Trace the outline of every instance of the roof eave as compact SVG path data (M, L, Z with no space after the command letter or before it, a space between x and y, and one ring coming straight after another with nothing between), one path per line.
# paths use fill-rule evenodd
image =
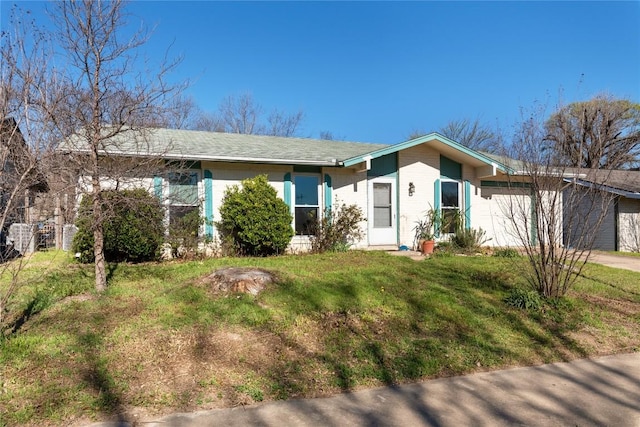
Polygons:
M103 155L112 155L126 157L156 157L169 160L200 161L239 163L255 163L266 164L289 165L300 165L326 167L341 167L341 163L334 159L325 161L302 159L261 158L257 157L216 156L192 156L173 153L153 153L149 152L143 153L135 153L112 150L108 152L102 152ZM89 150L75 149L66 152L89 153Z
M393 145L368 153L350 158L343 161L344 166L348 167L365 161L365 157L370 156L376 158L416 146L433 140L437 140L442 143L482 162L490 166L495 165L501 171L505 173L510 173L515 171L513 169L493 159L454 141L436 132L434 132L417 138Z

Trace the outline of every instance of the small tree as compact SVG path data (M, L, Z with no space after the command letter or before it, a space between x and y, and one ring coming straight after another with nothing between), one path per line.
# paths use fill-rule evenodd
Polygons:
M102 196L108 209L103 210L105 218L103 222L104 232L105 259L110 262L117 262L121 261L138 262L154 260L158 257L160 248L164 238L164 229L163 222L164 212L158 200L143 189L117 191L104 191ZM73 242L73 251L80 254L80 261L85 263L94 262L93 219L93 203L90 196L85 196L81 203L76 224L78 229Z
M363 231L361 224L366 219L360 207L354 204L350 205L336 203L335 208L325 210L324 215L320 218L315 218L310 233L311 252L320 253L328 251L346 251L355 242L363 238Z
M510 196L503 209L512 222L511 232L522 247L529 261L529 267L524 274L532 288L545 297L561 297L571 288L589 258L597 233L607 214L612 200L611 194L601 190L599 186L607 182L606 171L598 177L599 185L581 186L579 177L591 174L590 170L569 168L563 160L561 146L549 144L542 111L536 111L524 120L517 131L509 155L514 161L509 164L514 171L509 177Z
M163 147L152 144L149 128L167 121L168 113L176 108L175 100L182 87L168 82L167 76L178 64L180 60L152 64L139 58L150 34L142 27L132 32L124 0L91 0L67 1L51 3L51 15L55 27L47 37L56 43L56 65L47 70L51 79L37 88L47 96L41 106L46 114L46 120L55 125L55 136L63 140L59 152L64 152L68 164L77 168L81 181L78 189L91 197L93 218L92 223L95 281L95 287L98 292L105 291L107 284L105 261L105 232L103 224L109 220L109 206L102 194L131 177L147 177L156 175L162 164ZM135 153L135 158L123 159L122 152Z
M236 252L242 255L261 256L283 254L294 234L291 224L293 219L287 204L277 196L277 192L269 183L266 175L259 175L254 178L243 180L240 186L235 185L229 188L225 192L220 210L221 220L216 224L224 243L233 245Z

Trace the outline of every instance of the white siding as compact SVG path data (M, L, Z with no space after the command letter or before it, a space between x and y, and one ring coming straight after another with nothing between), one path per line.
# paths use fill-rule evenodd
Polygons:
M640 200L637 199L619 198L618 210L619 250L629 252L640 252Z
M412 248L414 241L414 229L416 222L424 218L426 212L434 206L434 182L440 178L440 153L427 146L420 145L398 152L399 169L398 180L399 244ZM410 182L414 183L415 189L413 196L409 196L408 191Z
M481 228L486 231L486 237L491 239L486 244L491 246L504 247L523 246L531 236L531 198L529 189L512 189L501 187L482 187L480 197L474 197L472 203L472 223L474 228Z
M325 168L323 172L329 174L332 179L332 204L341 203L348 205L356 204L361 208L364 218L367 218L367 176L366 171L362 171L358 172L352 169ZM365 248L368 242L367 233L367 221L362 221L360 225L364 233L362 240L354 244L354 248Z
M612 251L616 249L616 221L614 205L614 201L609 194L603 196L585 190L568 188L564 192L565 205L564 210L564 216L565 244L571 247L582 248L590 247L594 249Z

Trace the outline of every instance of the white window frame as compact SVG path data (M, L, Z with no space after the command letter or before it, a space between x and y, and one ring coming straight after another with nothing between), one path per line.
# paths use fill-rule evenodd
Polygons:
M295 171L292 175L292 212L293 220L292 225L296 236L308 236L308 234L300 233L296 230L296 208L317 208L318 218L322 218L323 213L322 192L322 175L319 173L296 173ZM298 204L296 198L297 192L296 181L298 177L312 177L317 179L317 205Z
M195 183L197 198L195 203L186 203L183 201L177 200L173 200L171 192L171 185L172 185L170 176L165 178L166 185L165 189L166 193L165 214L165 222L167 233L171 222L171 207L181 207L185 208L192 207L198 210L198 215L202 216L203 213L202 208L202 202L204 194L204 190L202 186L202 177L201 170L197 169L189 169L176 172L171 172L173 173L195 175L196 177L196 185ZM199 234L203 233L202 226L199 229Z
M450 211L457 210L459 215L462 215L463 209L462 205L464 200L462 192L463 192L463 186L461 181L453 179L447 178L440 178L440 215L443 220L445 211ZM454 208L453 206L444 206L444 197L443 184L445 183L456 183L458 192L458 206ZM454 234L455 230L448 232L441 228L440 233L442 235L448 236Z

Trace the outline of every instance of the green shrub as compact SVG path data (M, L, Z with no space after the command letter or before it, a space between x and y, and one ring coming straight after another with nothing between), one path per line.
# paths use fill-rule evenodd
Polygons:
M276 191L268 182L267 175L259 175L254 178L243 180L240 187L236 185L228 188L225 192L220 210L220 221L215 224L221 234L224 248L231 246L239 255L264 256L284 253L294 233L292 226L293 219L288 206L283 200L277 197Z
M204 224L204 218L201 217L198 209L194 209L181 216L177 216L170 221L169 228L168 239L167 240L171 247L172 255L174 258L181 257L187 257L194 254L197 250L200 239L199 233L201 224Z
M519 288L515 288L510 291L508 296L503 300L509 305L518 308L528 310L539 310L542 306L542 300L539 294L532 290L527 290Z
M510 248L502 248L504 249L499 249L494 252L493 255L494 257L511 258L517 258L521 255L519 253L516 249Z
M117 191L107 190L102 192L104 221L103 223L105 259L109 262L118 262L122 261L139 262L157 259L164 236L164 228L163 223L164 213L159 201L143 189ZM72 247L73 251L80 254L79 262L88 263L94 261L94 246L92 209L92 196L85 196L81 202L76 223L78 230L74 238Z
M457 248L465 250L470 250L478 248L491 239L486 237L485 231L481 228L476 229L472 228L457 227L455 232L451 238L451 243Z
M310 234L311 251L315 253L320 253L328 251L341 252L347 251L355 241L362 239L363 233L360 223L366 220L360 207L354 204L348 206L344 203L340 204L336 203L335 208L326 210L322 218L315 219L311 227Z

